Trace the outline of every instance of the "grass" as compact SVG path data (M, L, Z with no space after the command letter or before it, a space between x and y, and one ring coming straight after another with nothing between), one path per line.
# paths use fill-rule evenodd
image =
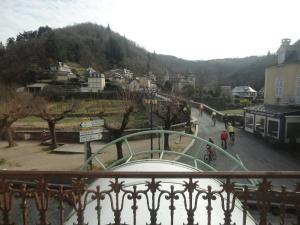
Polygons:
M47 122L38 117L30 116L32 117L27 117L19 120L13 124L17 126L32 127L47 127ZM136 112L138 113L133 113L131 114L129 122L127 128L142 128L146 119L145 114L141 112ZM80 123L87 120L85 119L87 118L77 117L67 117L57 123L58 127L79 127ZM117 124L115 125L119 126L122 120L122 116L119 114L115 115L111 115L105 117L108 121L111 124Z
M220 111L223 113L232 114L243 115L244 111L243 109L229 109L231 110L226 110Z
M6 159L2 158L0 158L0 165L5 164L6 163Z
M107 119L109 123L118 125L119 127L122 120L122 114L124 107L124 102L121 100L97 100L92 99L88 100L82 100L78 103L78 107L76 107L75 114L93 114L98 112L104 110L107 115L104 119ZM13 125L27 127L39 127L46 128L48 124L44 120L38 117L30 116L19 120ZM144 126L145 120L147 120L145 112L135 112L131 114L129 122L127 128L140 128ZM72 113L70 113L69 116L58 122L56 126L63 127L78 127L81 122L87 119L82 117L72 117ZM70 101L63 101L57 102L51 104L50 112L57 113L61 112L68 107Z
M82 67L80 64L71 62L66 62L66 63L71 69L75 69L77 73L81 75L85 73L86 72L86 68Z
M72 114L88 114L97 113L103 111L108 114L121 112L120 111L124 108L125 104L122 100L112 100L104 99L98 100L92 99L88 99L86 100L82 100L77 102L77 106ZM59 113L69 108L70 106L71 100L67 101L56 102L51 105L50 110L51 113Z

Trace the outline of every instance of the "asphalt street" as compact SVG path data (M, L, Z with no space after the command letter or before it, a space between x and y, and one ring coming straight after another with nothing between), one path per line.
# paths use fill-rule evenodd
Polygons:
M240 158L246 168L251 171L300 171L300 154L294 154L285 149L280 149L276 147L271 145L261 138L257 137L250 133L248 133L241 129L236 129L236 137L234 145L228 144L228 147L226 151L236 157ZM201 116L196 108L192 108L192 116L198 119L199 128L198 137L208 140L208 138L212 138L217 146L221 146L220 134L225 128L223 122L218 121L214 127L211 119L209 115L205 114L205 113ZM192 149L188 150L187 154L194 155L197 147L197 141ZM225 164L225 162L222 162L222 156L218 157L216 163ZM282 182L289 186L296 181L290 180L287 182ZM277 181L273 182L279 185L282 181ZM219 165L216 165L217 170ZM224 170L230 170L230 166L229 169Z

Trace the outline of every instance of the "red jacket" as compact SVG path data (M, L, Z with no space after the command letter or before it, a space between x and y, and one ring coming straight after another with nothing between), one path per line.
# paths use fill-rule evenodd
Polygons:
M227 140L228 138L228 133L226 131L222 131L221 136L221 140Z

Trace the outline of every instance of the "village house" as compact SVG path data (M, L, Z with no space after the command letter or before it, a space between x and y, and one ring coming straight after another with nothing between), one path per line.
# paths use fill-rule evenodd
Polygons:
M194 88L195 88L195 80L196 80L194 75L192 74L187 74L183 75L179 74L177 74L173 76L170 76L170 80L172 84L173 91L180 91L186 86L190 86Z
M140 83L138 78L134 78L136 79L131 80L128 85L128 87L129 91L134 92L136 92L140 90Z
M80 88L80 92L98 92L102 92L105 87L106 83L105 82L105 78L104 74L100 74L97 72L92 68L88 68L86 74L85 74L87 81L84 86Z
M24 88L22 89L24 90L20 89L19 90L20 92L25 91L25 90L29 92L34 95L40 95L45 87L49 85L46 83L35 83L33 84L28 85ZM20 91L21 90L23 91Z
M151 81L149 77L139 77L140 88L141 88L145 89L150 88L152 82Z
M53 66L50 67L50 74L53 74L53 80L59 81L63 82L68 81L73 79L77 79L77 77L76 75L72 73L71 68L66 64L62 62L58 62L57 65Z
M280 47L277 53L278 55L278 61L277 65L266 68L265 75L264 100L264 104L259 106L250 107L246 107L244 112L245 126L245 130L252 133L257 133L271 140L283 143L300 143L300 40L293 45L290 45L290 39L283 39Z
M125 68L123 69L113 69L108 71L107 74L109 79L110 79L114 77L120 77L120 76L126 79L132 79L133 77L133 72Z
M252 88L249 86L237 86L232 89L232 94L233 98L239 99L243 99L255 100L257 96L257 91Z

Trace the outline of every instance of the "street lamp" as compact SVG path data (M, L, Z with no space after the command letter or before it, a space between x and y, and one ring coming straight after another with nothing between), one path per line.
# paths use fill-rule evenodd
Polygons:
M153 98L155 98L157 91L155 88L147 88L146 91L146 93L150 99L147 99L146 104L150 104L150 128L152 131L153 127L153 104L155 104L158 102ZM152 154L153 146L153 135L151 132L150 137L150 144L151 156L151 160L153 157L153 152Z

